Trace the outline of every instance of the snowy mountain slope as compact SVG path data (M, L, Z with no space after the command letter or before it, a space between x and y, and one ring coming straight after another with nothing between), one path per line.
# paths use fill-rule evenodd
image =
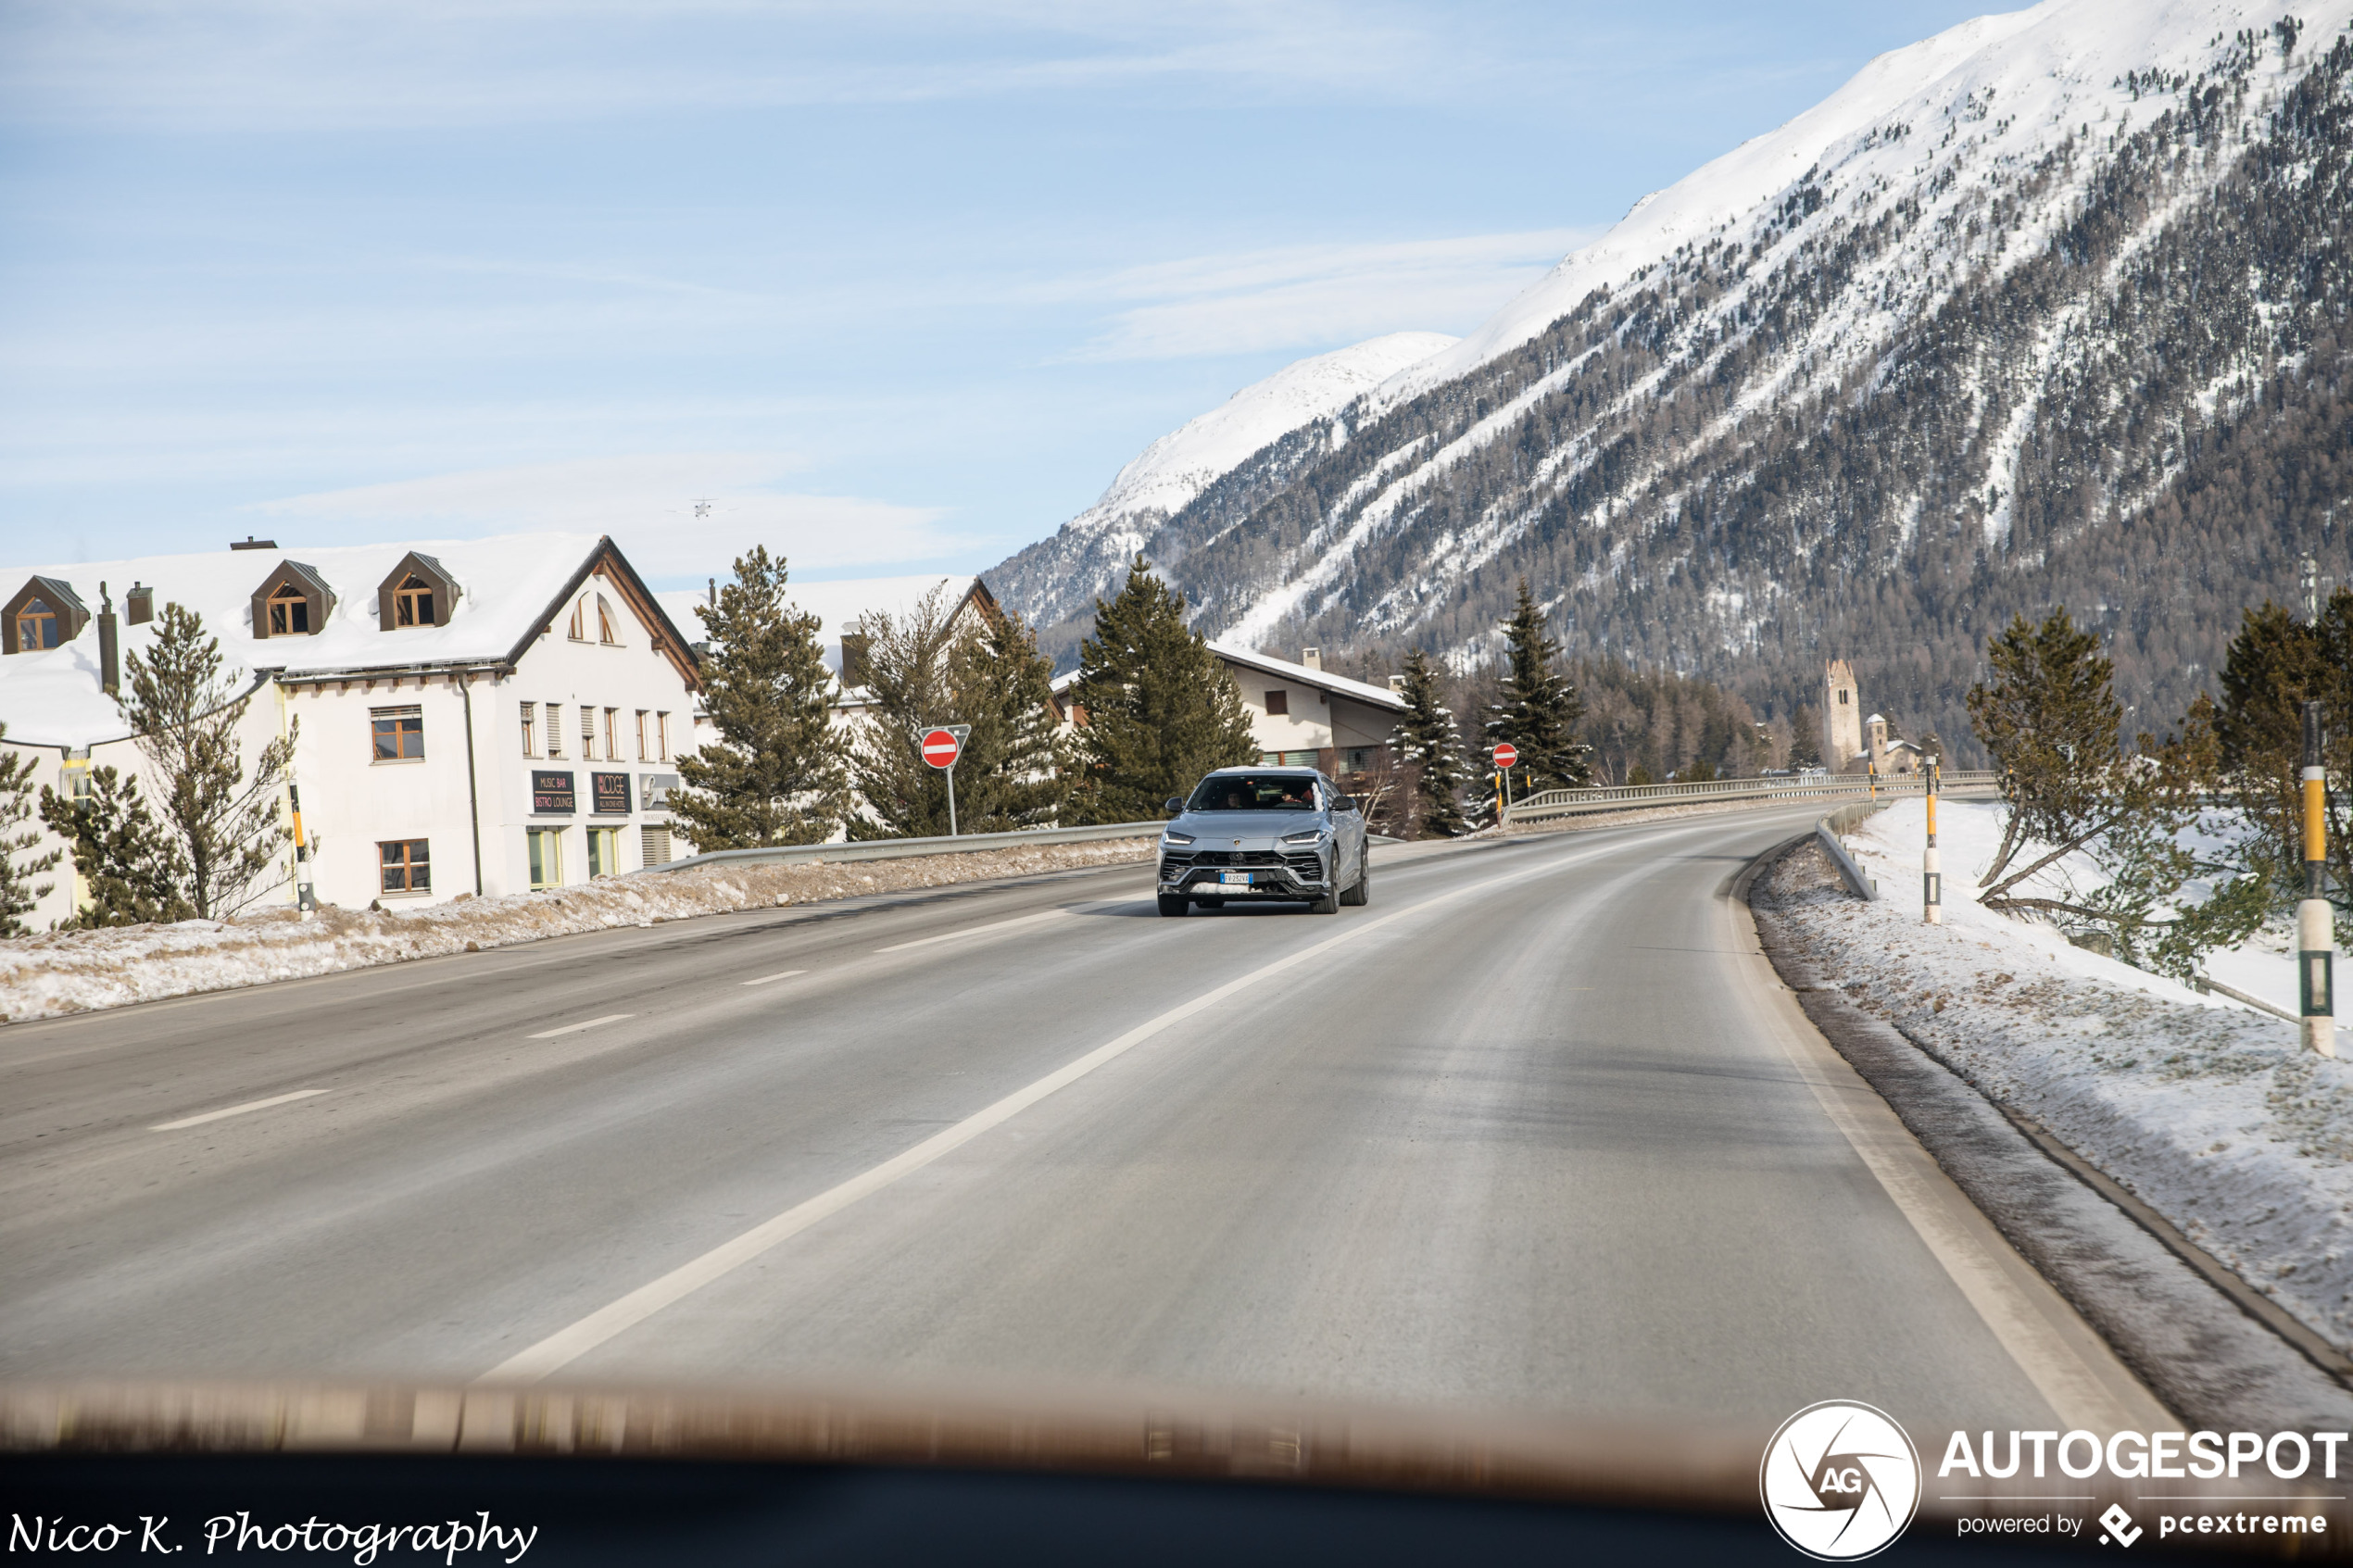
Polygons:
M2127 693L2161 723L2208 670L2243 605L2287 588L2297 552L2343 558L2353 505L2353 282L2345 256L2353 203L2353 0L2053 0L1881 56L1819 107L1659 193L1460 343L1407 368L1332 420L1344 443L1263 450L1161 526L1148 546L1214 634L1257 646L1427 646L1478 662L1519 575L1529 577L1573 645L1731 680L1767 712L1804 700L1826 656L1849 657L1892 714L1966 735L1957 702L1989 627L2063 600L2108 633Z
M1046 539L987 574L993 591L1011 599L1045 627L1090 611L1094 596L1114 583L1136 551L1152 546L1160 525L1262 449L1332 414L1409 367L1456 342L1441 333L1405 331L1301 360L1234 394L1226 403L1158 439L1123 468L1097 503Z

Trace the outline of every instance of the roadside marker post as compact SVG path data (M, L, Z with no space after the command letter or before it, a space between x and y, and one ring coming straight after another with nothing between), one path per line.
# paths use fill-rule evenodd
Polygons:
M288 784L288 798L296 856L296 882L297 908L306 920L317 909L315 887L310 866L310 848L304 831L297 786L290 780Z
M924 734L919 743L919 754L927 765L946 771L950 837L958 836L954 784L954 768L970 728L966 725L934 726Z
M1926 834L1923 861L1924 923L1941 925L1941 864L1937 833L1937 808L1940 784L1940 764L1938 759L1928 759L1924 790L1926 819Z
M2303 1044L2314 1054L2330 1057L2335 1056L2333 985L2334 935L2331 906L2325 896L2326 854L2325 838L2326 782L2322 704L2316 700L2303 704L2302 804L2306 895L2297 909L2299 994Z

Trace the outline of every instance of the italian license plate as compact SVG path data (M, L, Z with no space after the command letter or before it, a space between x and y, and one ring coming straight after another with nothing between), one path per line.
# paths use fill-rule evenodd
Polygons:
M1227 872L1220 876L1221 884L1230 886L1249 886L1252 883L1252 875L1248 872Z

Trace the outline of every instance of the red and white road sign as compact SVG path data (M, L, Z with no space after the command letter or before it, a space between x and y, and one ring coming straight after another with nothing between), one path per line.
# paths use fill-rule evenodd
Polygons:
M933 768L945 770L953 767L961 751L961 738L947 728L935 728L925 733L920 740L920 750L923 759Z
M1516 763L1518 754L1515 746L1506 743L1497 746L1493 750L1492 757L1496 766L1506 771Z

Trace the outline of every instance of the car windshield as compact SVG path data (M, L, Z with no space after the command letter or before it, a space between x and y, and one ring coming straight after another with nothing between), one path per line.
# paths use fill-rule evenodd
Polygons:
M1308 811L1315 809L1314 779L1301 775L1268 774L1265 775L1213 775L1203 780L1188 802L1187 809L1191 812L1283 810Z

